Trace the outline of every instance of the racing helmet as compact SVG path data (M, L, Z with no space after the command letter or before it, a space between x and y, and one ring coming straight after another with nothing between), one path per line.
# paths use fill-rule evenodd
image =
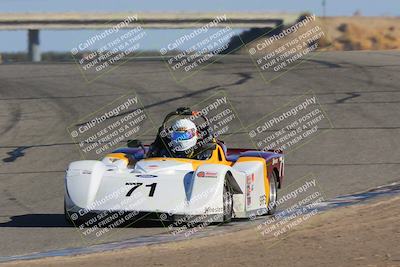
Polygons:
M197 127L191 120L187 119L179 119L172 125L171 140L172 148L173 152L181 152L186 151L192 148L196 145L198 137Z

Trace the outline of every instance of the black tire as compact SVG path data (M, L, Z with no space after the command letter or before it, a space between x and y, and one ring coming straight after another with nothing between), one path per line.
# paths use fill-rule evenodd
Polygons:
M232 189L228 182L228 177L227 175L224 182L223 195L223 223L228 223L232 220L233 214L233 196Z
M67 213L65 200L64 198L64 214L65 220L68 225L73 225L73 223L68 212Z
M272 171L269 181L270 190L269 194L269 198L267 210L268 210L267 213L269 215L273 215L275 212L277 207L277 203L276 202L278 198L277 183L277 175L275 171Z

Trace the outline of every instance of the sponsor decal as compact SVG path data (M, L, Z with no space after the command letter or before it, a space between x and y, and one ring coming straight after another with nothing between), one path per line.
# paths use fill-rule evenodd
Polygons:
M154 169L160 167L157 165L149 165L148 168Z
M263 195L261 195L259 199L260 203L260 206L265 206L267 203L267 199L265 194Z
M204 213L208 214L211 213L211 214L214 213L221 213L223 212L223 208L221 206L220 208L214 207L206 207Z
M197 173L197 177L206 178L217 178L218 173L216 172L201 171Z
M157 177L157 175L145 174L138 174L140 175L136 175L136 177L145 178L152 178Z
M253 174L247 175L246 178L246 202L247 206L251 205L252 200L251 193L253 190L254 192L254 185L255 177L254 172Z

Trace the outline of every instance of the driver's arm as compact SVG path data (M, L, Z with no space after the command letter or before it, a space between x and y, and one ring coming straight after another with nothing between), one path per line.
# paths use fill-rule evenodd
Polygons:
M195 152L193 156L194 159L202 160L206 160L210 158L211 158L213 152L216 148L217 147L215 143L213 141L212 143L208 143L202 146L196 151Z
M166 146L161 138L161 137L158 136L154 142L150 145L149 150L147 154L147 157L171 157L171 153L170 152L166 147Z

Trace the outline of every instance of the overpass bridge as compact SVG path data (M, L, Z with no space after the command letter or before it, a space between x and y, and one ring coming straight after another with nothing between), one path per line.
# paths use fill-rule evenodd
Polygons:
M0 30L28 30L28 50L30 61L37 62L41 60L39 34L40 30L54 30L107 29L112 27L129 17L136 16L138 20L128 24L124 29L135 28L140 25L142 28L163 29L177 29L198 28L218 17L226 15L227 20L219 23L214 27L225 27L229 25L232 28L256 28L275 27L282 24L289 24L294 22L299 16L299 14L291 13L250 13L246 12L234 13L139 13L128 12L124 13L0 13Z

